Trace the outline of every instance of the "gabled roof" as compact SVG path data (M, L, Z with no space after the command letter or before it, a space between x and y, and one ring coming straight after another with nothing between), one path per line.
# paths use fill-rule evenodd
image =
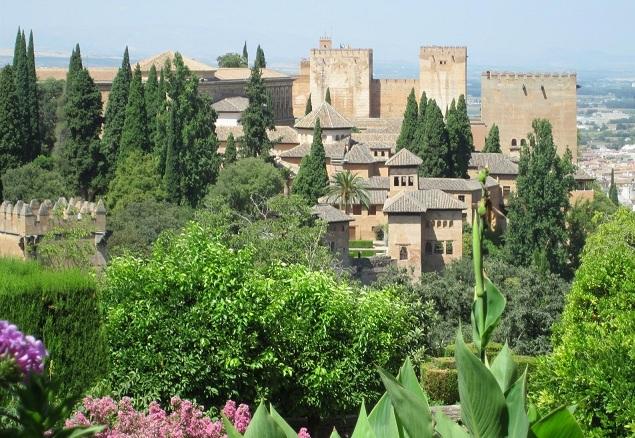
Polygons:
M388 198L384 204L383 211L386 213L424 213L429 210L462 210L467 208L465 204L440 190L435 189L433 190L403 191L392 197Z
M491 174L518 175L518 165L501 153L495 153L473 152L470 159L469 167L479 169L487 167Z
M366 178L363 182L365 186L368 190L375 190L380 189L385 190L389 190L390 186L389 181L389 177L377 176Z
M346 118L325 101L323 101L319 106L308 114L299 119L294 125L296 128L313 129L318 118L322 129L350 129L354 127L353 123Z
M276 126L274 130L268 130L267 133L269 139L274 143L293 144L297 144L297 133L292 127L281 125L283 126ZM236 126L216 126L216 133L219 141L226 141L229 133L233 134L235 139L237 139L244 134L242 125Z
M327 158L334 159L343 159L345 154L346 146L345 142L341 141L340 142L324 144L325 154ZM311 147L311 143L301 143L301 144L281 153L280 158L302 158L310 153Z
M576 169L574 175L574 180L579 181L591 181L595 180L595 178L587 173L585 170L580 167L576 166Z
M312 213L317 216L321 219L328 223L349 222L355 220L340 210L330 205L326 204L317 204L312 209Z
M436 189L444 191L454 191L467 192L480 190L481 186L478 180L474 179L448 178L439 178L419 177L419 188L423 190ZM491 177L488 177L485 185L489 188L498 185L497 181Z
M374 157L367 146L362 144L354 144L350 149L345 155L344 160L345 161L352 164L368 164L376 162L375 157Z
M218 80L246 80L250 77L251 69L246 67L240 67L238 68L219 68L215 69L214 78ZM265 68L261 70L261 77L264 79L289 78L289 76L283 73L269 69Z
M369 205L384 205L389 193L388 190L372 190L368 189L367 193L369 200ZM331 196L324 196L317 200L321 203L336 205L338 202L337 196L333 195Z
M421 165L423 161L416 155L407 149L404 148L399 151L388 160L387 160L385 164L386 166L403 167L417 167Z
M239 96L235 96L226 98L212 104L215 111L220 112L237 112L241 113L246 110L249 104L249 99L245 97Z
M142 71L146 72L150 70L153 64L158 71L165 65L166 60L168 60L173 64L175 55L175 51L167 51L145 59L138 62ZM208 71L213 71L217 69L194 59L182 56L184 64L193 72Z

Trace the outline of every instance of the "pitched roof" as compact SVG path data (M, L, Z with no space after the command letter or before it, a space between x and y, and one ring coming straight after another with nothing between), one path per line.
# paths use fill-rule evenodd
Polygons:
M388 160L386 161L385 166L394 166L396 167L403 166L417 167L422 164L423 160L410 151L404 148L399 151Z
M388 190L381 190L367 190L370 205L383 205L388 197ZM324 196L317 200L321 203L330 204L334 205L338 203L338 198L334 195L330 196Z
M354 144L346 154L343 161L353 164L367 164L376 162L375 157L374 157L367 146L362 144Z
M215 69L214 78L220 80L246 80L250 77L251 69L246 67L241 67L239 68L219 68ZM271 69L263 68L261 71L261 77L264 79L285 78L289 78L289 76L285 74Z
M294 126L297 128L313 129L318 118L319 118L321 127L324 129L349 129L354 127L353 123L347 119L328 103L323 101L319 106L308 114L299 119Z
M338 142L324 144L325 154L327 158L336 159L343 159L345 154L346 147L346 143L342 141ZM311 143L301 143L301 144L281 153L280 158L302 158L310 153L311 147Z
M328 223L349 222L355 220L340 210L330 205L326 204L319 204L312 207L312 213L317 216L321 219Z
M574 179L577 181L591 181L595 180L595 178L587 173L585 170L580 167L575 166L577 167L576 168L574 175Z
M245 97L239 96L235 96L233 97L229 97L216 102L211 106L218 112L239 112L241 113L246 110L249 104L249 99Z
M382 210L386 213L424 213L429 210L461 210L466 209L466 205L440 190L435 189L431 190L403 191L394 196L387 199Z
M268 138L275 143L297 144L297 132L292 128L288 126L275 126L276 129L267 131ZM243 135L243 127L240 125L236 126L216 126L216 133L219 141L226 141L229 133L233 133L235 139Z
M482 185L475 179L447 178L439 178L419 177L419 188L424 190L435 189L446 191L460 191L464 192L480 190ZM486 187L492 187L498 185L497 181L491 177L488 177L486 181Z
M374 176L366 179L363 182L365 186L368 190L379 189L388 190L390 187L389 181L389 177Z
M150 70L153 64L158 71L164 66L166 61L168 60L172 63L174 62L175 52L170 50L145 59L138 62L142 71L146 72ZM194 59L188 57L182 56L183 62L188 69L194 72L208 71L209 73L217 69Z
M518 165L501 153L495 153L473 152L470 159L469 167L479 169L487 167L491 174L497 174L518 175Z

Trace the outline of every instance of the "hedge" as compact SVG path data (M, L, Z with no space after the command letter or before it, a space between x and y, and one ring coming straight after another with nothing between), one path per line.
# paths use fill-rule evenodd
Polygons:
M458 383L458 377L454 357L442 357L440 358L435 358L421 365L421 383L423 388L431 401L444 405L450 405L459 402ZM537 358L529 356L513 356L520 373L527 367L528 378L535 368Z
M49 352L47 363L47 371L52 378L60 384L60 389L68 394L79 394L84 392L107 372L108 354L102 328L95 281L90 274L76 270L55 271L43 268L35 262L28 262L12 259L0 259L0 320L7 320L17 325L20 330L42 340Z

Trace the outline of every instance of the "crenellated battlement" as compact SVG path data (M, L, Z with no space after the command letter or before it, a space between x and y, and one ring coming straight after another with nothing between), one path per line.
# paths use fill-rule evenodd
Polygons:
M480 76L486 79L509 78L516 78L520 79L533 78L576 78L578 74L570 72L507 72L485 71Z
M106 230L106 209L101 199L97 203L84 201L80 198L72 198L67 201L65 197L61 197L54 203L50 200L45 200L41 203L37 200L31 200L28 204L19 199L15 204L5 201L0 204L0 234L10 235L22 237L41 236L54 229L61 227L69 227L79 221L88 217L94 226L93 233L98 234L104 234Z
M329 49L311 49L310 53L313 56L348 56L357 56L364 55L362 56L372 55L373 49L358 49L346 48L333 48Z

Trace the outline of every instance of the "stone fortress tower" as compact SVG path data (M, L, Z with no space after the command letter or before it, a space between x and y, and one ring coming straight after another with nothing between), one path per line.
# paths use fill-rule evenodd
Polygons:
M467 47L455 47L429 46L427 47L421 47L419 55L420 74L419 79L419 97L424 90L428 98L434 99L444 114L451 103L452 99L457 99L461 95L467 96Z

